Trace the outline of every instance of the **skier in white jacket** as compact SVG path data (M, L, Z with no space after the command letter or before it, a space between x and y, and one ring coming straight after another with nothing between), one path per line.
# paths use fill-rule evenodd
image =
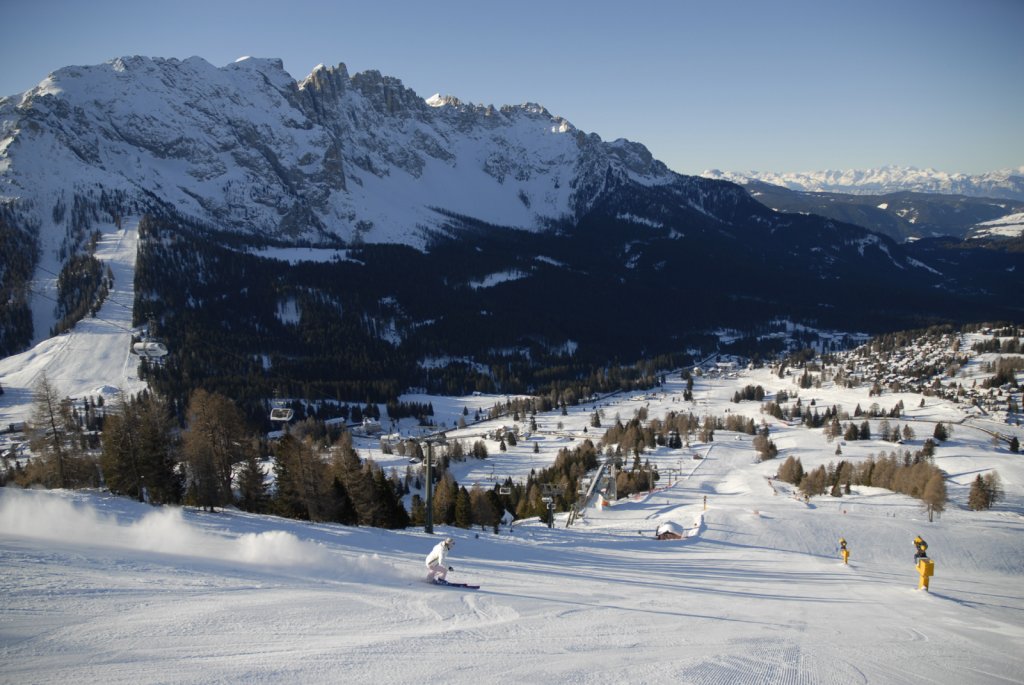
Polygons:
M425 563L428 570L428 579L432 582L444 581L448 571L453 570L447 563L447 554L455 542L452 538L448 537L436 544L426 558Z

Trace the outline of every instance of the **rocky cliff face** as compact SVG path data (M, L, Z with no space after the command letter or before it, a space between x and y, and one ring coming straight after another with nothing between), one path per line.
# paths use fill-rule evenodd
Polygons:
M349 76L345 66L319 67L300 83L292 79L279 60L245 58L219 69L196 57L185 60L125 57L98 66L61 68L23 96L0 100L0 198L34 207L45 215L57 202L96 188L120 192L145 204L154 201L204 225L257 238L288 242L397 242L422 247L431 230L442 226L451 214L532 230L581 215L606 191L609 183L675 184L681 181L642 146L622 140L606 143L535 104L497 108L463 103L453 97L422 98L396 79L371 71Z

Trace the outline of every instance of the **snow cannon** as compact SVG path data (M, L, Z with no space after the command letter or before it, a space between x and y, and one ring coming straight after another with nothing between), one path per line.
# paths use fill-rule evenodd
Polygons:
M849 552L847 548L847 541L843 538L839 539L841 555L845 566L848 564Z
M916 567L919 573L920 577L919 585L918 589L929 590L929 578L934 575L934 561L928 557L919 559Z

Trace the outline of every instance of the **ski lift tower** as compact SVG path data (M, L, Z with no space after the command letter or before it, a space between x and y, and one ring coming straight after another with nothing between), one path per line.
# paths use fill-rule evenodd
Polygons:
M424 533L433 534L433 508L432 504L433 492L433 476L432 472L433 456L433 444L446 444L446 439L442 433L438 436L427 437L424 441L428 447L425 451L426 471L426 493Z
M554 521L555 497L562 495L565 490L552 484L546 483L542 485L542 494L541 501L546 505L548 512L548 527L553 529Z

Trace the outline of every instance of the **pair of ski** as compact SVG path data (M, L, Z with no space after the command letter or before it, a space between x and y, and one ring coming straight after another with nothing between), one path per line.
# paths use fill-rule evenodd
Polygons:
M475 590L480 588L481 586L464 583L455 583L439 578L429 581L438 586Z

